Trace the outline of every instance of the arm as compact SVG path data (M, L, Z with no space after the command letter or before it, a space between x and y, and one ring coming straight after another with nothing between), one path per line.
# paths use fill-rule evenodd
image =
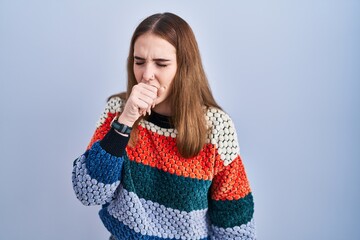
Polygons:
M73 188L78 199L85 205L100 205L109 202L112 198L116 189L120 182L121 170L126 147L129 137L118 134L110 126L112 119L121 112L123 105L121 98L111 98L108 102L106 107L98 122L96 130L89 144L86 152L74 161L72 176Z
M255 224L253 219L254 209L254 205L253 198L243 163L239 154L239 150L235 128L230 118L224 113L220 111L220 115L216 117L222 121L217 121L213 136L213 140L217 147L215 168L215 172L210 191L209 208L209 214L212 231L211 239L256 239L255 230Z
M139 83L133 87L132 91L125 104L119 97L113 97L108 102L104 112L101 116L94 134L85 154L84 154L74 161L72 180L75 193L78 199L85 205L100 205L111 201L114 195L116 189L120 183L122 166L124 159L126 146L129 140L129 136L124 135L111 128L111 123L115 116L119 114L118 122L126 125L132 127L134 123L141 115L151 111L151 107L154 105L158 90L155 86L148 85L144 83Z

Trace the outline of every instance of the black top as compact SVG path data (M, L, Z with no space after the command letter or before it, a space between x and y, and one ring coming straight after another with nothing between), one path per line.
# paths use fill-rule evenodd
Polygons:
M153 111L152 111L150 116L148 116L146 120L162 128L168 128L166 129L173 128L173 124L171 122L171 117L163 115L160 114Z

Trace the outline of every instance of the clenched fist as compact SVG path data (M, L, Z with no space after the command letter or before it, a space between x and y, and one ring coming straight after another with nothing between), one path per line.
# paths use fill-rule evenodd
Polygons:
M163 90L159 86L151 85L141 82L133 87L130 95L126 103L123 111L118 120L119 122L131 127L138 118L142 115L146 115L146 113L151 113L151 109L155 106L157 97Z

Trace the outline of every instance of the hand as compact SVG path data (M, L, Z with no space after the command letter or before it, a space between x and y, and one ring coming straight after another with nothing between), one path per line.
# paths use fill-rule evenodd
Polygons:
M129 97L126 103L123 111L118 120L119 122L131 127L138 118L142 115L146 115L146 113L151 113L151 108L155 107L155 102L158 96L158 87L153 85L149 85L144 83L139 83L133 87Z

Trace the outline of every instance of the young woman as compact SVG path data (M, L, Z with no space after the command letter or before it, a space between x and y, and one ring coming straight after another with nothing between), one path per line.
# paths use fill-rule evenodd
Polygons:
M240 155L235 128L231 119L217 104L213 97L204 72L196 40L190 26L181 18L171 13L154 14L142 21L133 34L128 59L128 92L110 97L86 152L74 161L73 186L78 199L85 205L102 205L99 215L105 226L111 234L111 239L255 239L255 229L253 217L254 209L253 198Z

